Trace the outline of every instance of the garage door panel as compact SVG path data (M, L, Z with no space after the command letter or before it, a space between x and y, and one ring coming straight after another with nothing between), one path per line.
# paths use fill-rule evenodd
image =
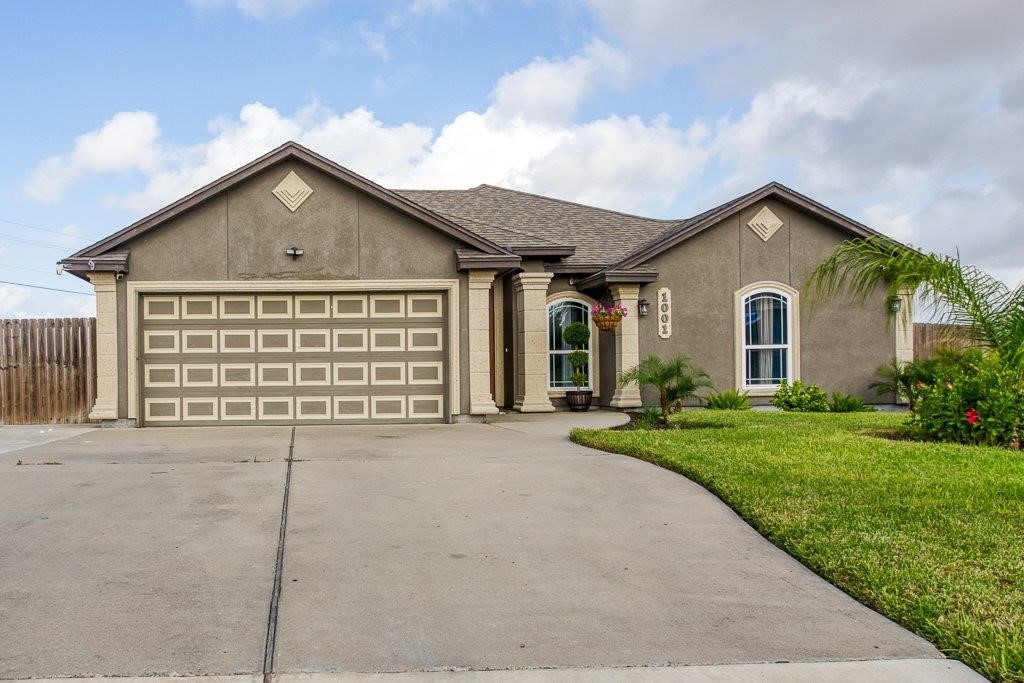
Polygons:
M140 365L143 423L166 425L226 424L393 423L397 421L431 422L444 421L447 396L445 297L440 292L267 294L240 294L227 292L207 295L146 295L141 302Z

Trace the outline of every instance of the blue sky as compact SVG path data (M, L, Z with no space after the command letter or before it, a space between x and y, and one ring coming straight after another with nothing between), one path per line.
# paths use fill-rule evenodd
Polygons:
M362 174L394 187L464 187L489 182L653 216L682 218L775 178L897 238L971 260L1013 283L1024 277L1024 248L1018 225L1024 210L1024 172L1018 158L1024 134L1024 8L1012 1L857 3L747 2L580 0L516 2L417 0L365 3L318 0L170 0L160 3L57 2L0 4L0 66L3 84L0 123L5 162L0 165L0 280L86 292L85 282L52 273L58 257L118 229L292 137ZM89 313L90 297L0 283L0 316Z

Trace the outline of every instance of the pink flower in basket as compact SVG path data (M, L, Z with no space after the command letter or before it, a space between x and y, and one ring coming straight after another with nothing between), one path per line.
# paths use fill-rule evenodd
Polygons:
M624 306L617 304L610 306L606 306L599 302L592 306L591 311L593 317L607 317L620 318L627 315L627 310Z

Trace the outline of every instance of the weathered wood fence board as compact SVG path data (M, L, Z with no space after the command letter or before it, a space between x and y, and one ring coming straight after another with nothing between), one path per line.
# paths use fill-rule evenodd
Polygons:
M975 345L969 337L966 329L962 326L958 325L927 323L915 323L913 327L914 335L914 359L922 359L930 357L940 348L947 348L957 350L965 350Z
M96 384L96 366L95 345L96 323L95 318L56 318L52 319L0 319L0 424L85 423L95 400Z

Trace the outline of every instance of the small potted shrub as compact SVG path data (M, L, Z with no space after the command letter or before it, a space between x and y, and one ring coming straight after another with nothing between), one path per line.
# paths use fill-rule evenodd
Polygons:
M566 400L570 410L580 412L589 410L592 402L593 393L591 389L587 389L589 382L587 371L590 357L588 352L582 349L590 340L590 330L588 324L578 322L568 325L563 332L563 340L573 349L568 355L568 361L572 369L571 381L575 388L566 392Z
M591 309L592 318L598 328L603 331L614 331L619 325L623 317L628 313L624 306L617 304L610 306L606 306L599 301Z

